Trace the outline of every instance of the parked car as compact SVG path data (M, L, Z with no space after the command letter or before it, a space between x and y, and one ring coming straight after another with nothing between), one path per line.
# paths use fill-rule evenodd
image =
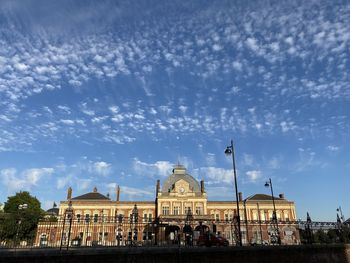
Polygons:
M228 246L229 244L228 240L225 238L217 235L213 233L206 233L198 237L197 244L199 246L208 246L206 247L215 246Z

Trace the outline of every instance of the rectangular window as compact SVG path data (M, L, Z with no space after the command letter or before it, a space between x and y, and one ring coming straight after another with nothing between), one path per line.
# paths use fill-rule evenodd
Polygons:
M102 222L107 222L108 220L108 216L105 214L103 214L102 217Z
M226 214L223 216L225 217L225 221L228 222L229 220L229 216L230 215Z
M169 207L167 206L163 206L162 209L162 214L165 215L169 215Z
M260 214L260 220L265 221L265 214L266 213L262 212Z
M187 206L185 208L185 214L187 214L191 211L191 207Z
M180 207L176 206L173 208L173 214L175 215L179 215L180 213Z
M98 221L98 214L95 214L94 217L94 221L92 222L97 223Z
M85 222L88 223L90 222L90 216L91 215L87 214L85 216Z
M149 222L152 222L152 213L150 213L148 218Z
M143 222L147 222L148 220L147 214L144 214L143 217Z
M81 216L82 215L78 214L76 216L77 219L77 223L80 223L81 221Z
M196 215L202 215L202 207L196 207Z
M215 214L215 219L216 221L220 221L220 217L219 214Z

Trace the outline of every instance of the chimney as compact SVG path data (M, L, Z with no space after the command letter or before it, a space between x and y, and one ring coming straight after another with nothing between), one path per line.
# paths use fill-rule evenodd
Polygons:
M72 197L72 189L70 186L67 191L67 200L70 200Z
M157 198L159 191L160 193L160 180L157 180L156 189L156 196Z
M204 182L204 180L201 180L200 182L201 190L202 195L205 191Z
M239 199L239 201L243 201L243 197L242 192L240 192L238 193Z
M120 198L120 188L118 184L116 191L116 201L119 202Z
M285 199L284 193L280 193L282 194L279 194L279 198L284 199Z
M67 200L71 200L72 198L72 187L69 187L67 191Z

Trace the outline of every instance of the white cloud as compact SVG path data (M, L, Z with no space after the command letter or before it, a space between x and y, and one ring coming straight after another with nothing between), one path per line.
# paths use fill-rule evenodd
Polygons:
M327 149L332 152L335 152L339 150L339 147L334 145L331 145L327 146Z
M249 154L243 154L243 161L242 161L244 166L253 166L254 164L254 159L253 155Z
M93 167L93 170L96 174L104 176L108 176L111 172L112 169L111 164L107 163L103 161L99 161L101 162L95 162L92 167Z
M154 197L155 193L154 192L143 189L136 188L125 186L120 186L120 192L121 198L124 198L124 196L126 197L125 199L129 200L133 200L141 198L149 198L147 199Z
M274 157L270 160L269 160L268 164L269 168L274 169L279 169L281 165L280 164L280 159L276 157Z
M249 180L249 181L254 182L255 182L262 177L262 175L261 171L253 170L251 171L247 171L246 174Z
M133 169L138 175L149 176L149 177L164 176L164 177L170 175L174 165L167 161L158 161L154 163L149 163L143 162L135 158L133 162Z
M70 125L74 125L75 121L74 123L74 120L67 119L63 119L59 121L63 123L63 124Z
M207 178L207 183L210 184L224 184L229 183L229 184L233 183L234 177L232 169L226 169L214 167L202 167L198 169L195 169L192 173L198 177L202 177Z
M38 181L43 177L45 176L49 176L54 173L54 169L52 168L33 168L35 169L30 169L26 170L22 173L23 175L23 176L30 185L37 185Z
M208 153L206 157L206 162L208 166L214 166L216 163L216 158L215 154L211 153Z
M72 184L72 177L70 174L69 176L65 176L57 178L56 183L57 190L58 189L62 189L66 187L70 184Z
M48 177L54 172L54 168L37 168L29 169L25 170L20 173L18 173L16 169L12 168L7 168L9 169L4 169L0 171L1 177L1 181L8 191L8 192L12 193L16 191L29 190L33 187L38 185L38 183L42 178L46 176Z
M222 200L231 200L235 199L235 197L232 186L214 186L206 184L205 188L205 192L206 190L208 196L212 199L220 198Z
M259 47L256 39L251 37L249 37L248 39L247 37L246 43L248 47L252 50L256 52L259 50Z
M238 61L234 61L232 64L233 68L238 71L242 71L243 67L242 63Z
M90 188L91 185L93 180L91 179L78 179L77 186L78 191L84 191L89 188Z

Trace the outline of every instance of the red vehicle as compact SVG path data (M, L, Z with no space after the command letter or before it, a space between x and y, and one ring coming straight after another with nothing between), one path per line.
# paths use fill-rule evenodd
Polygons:
M228 240L223 237L215 235L214 233L207 233L200 236L199 237L197 241L197 245L200 246L208 246L206 247L215 246L228 246L229 244Z

